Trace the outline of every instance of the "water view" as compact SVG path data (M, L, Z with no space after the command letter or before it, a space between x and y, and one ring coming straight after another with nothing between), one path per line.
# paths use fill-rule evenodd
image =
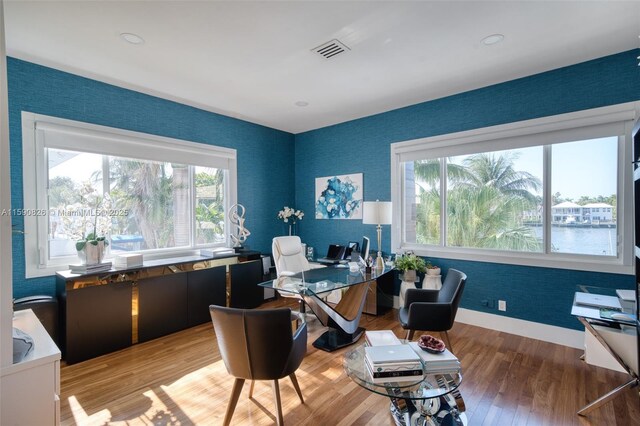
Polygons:
M612 256L617 256L617 228L590 228L568 227L559 227L553 226L551 229L551 240L553 252L566 253ZM541 239L543 231L542 227L534 227L533 229L537 237Z

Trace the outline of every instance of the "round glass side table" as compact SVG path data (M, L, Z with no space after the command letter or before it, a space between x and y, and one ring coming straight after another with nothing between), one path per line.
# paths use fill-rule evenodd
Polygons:
M425 370L424 376L413 381L403 382L374 383L366 367L364 345L360 345L345 353L344 368L347 375L357 384L370 391L391 398L390 411L397 426L438 426L442 425L461 426L467 426L467 420L464 411L464 402L457 389L463 380L460 370L446 372L430 373Z

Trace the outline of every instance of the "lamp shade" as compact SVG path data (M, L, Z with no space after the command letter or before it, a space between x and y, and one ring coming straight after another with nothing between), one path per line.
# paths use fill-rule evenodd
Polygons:
M392 202L383 202L379 201L369 202L363 202L363 224L388 225L392 223Z

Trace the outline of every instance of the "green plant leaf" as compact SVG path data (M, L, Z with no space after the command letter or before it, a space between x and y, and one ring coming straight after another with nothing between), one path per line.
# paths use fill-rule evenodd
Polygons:
M82 251L84 248L86 244L86 241L82 240L84 241L77 241L75 246L77 251Z

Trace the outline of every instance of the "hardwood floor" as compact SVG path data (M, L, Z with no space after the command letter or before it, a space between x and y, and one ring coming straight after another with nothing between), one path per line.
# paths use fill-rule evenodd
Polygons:
M218 351L212 324L205 324L172 335L61 369L61 424L98 425L217 425L222 423L233 380L227 373ZM626 380L626 375L587 365L578 359L582 352L574 349L463 324L456 324L449 334L456 353L461 360L464 379L460 390L465 401L469 425L640 425L640 400L637 389L631 389L585 418L576 415L577 410ZM281 380L280 385L285 425L392 425L388 399L360 388L344 374L341 356L348 348L329 354L313 348L310 343L324 330L316 320L309 323L309 344L306 358L296 374L306 403L301 404L289 380ZM232 421L232 425L269 425L275 423L275 410L271 385L267 382L257 382L252 400L248 399L249 385L243 389ZM380 317L364 315L360 324L369 329L392 329L399 337L405 337L396 319L397 311L392 311ZM271 307L295 302L277 301L264 305Z

